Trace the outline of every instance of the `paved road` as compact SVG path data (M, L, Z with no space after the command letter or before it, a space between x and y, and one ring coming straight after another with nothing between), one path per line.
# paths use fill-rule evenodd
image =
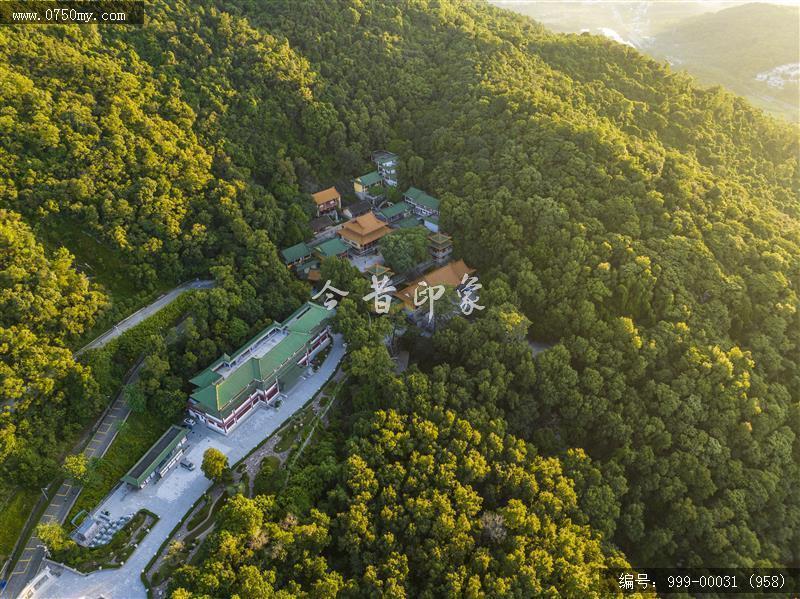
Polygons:
M36 596L51 599L79 599L103 597L107 599L146 599L147 594L140 577L143 569L184 515L211 484L198 468L192 471L177 467L162 479L139 490L132 490L127 485L119 487L95 509L109 510L111 519L146 508L156 513L160 518L123 566L113 570L97 571L85 576L67 570L56 580L44 585L39 590ZM232 464L237 463L262 441L276 430L290 417L316 395L336 369L345 352L341 335L335 335L333 347L318 371L299 381L289 390L279 409L259 407L227 436L215 432L198 423L189 435L190 446L185 457L197 464L201 464L204 451L210 447L215 447L224 453Z
M75 353L76 357L88 350L102 347L129 329L137 325L163 308L168 305L185 292L194 289L208 289L214 286L214 280L199 280L182 284L163 295L150 304L144 307L121 321Z
M124 397L124 386L136 380L143 361L141 359L128 374L122 389L103 417L84 450L89 458L102 457L106 452L116 436L120 424L126 420L130 412ZM16 597L33 578L39 570L45 557L45 553L41 542L36 535L32 534L12 572L7 585L0 595L3 599ZM64 482L48 505L40 519L41 524L52 521L64 522L80 492L80 486L70 482Z

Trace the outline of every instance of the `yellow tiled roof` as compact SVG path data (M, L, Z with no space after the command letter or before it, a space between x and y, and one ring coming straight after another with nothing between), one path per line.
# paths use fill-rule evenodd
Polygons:
M320 205L340 197L339 193L334 186L320 191L311 195L317 205Z

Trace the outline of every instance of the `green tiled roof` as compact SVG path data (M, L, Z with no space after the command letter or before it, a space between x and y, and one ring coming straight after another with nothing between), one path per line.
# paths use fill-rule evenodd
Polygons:
M347 252L350 247L342 241L339 237L334 237L314 247L314 251L318 252L323 257L337 256Z
M280 251L285 263L292 263L303 258L311 257L311 250L307 244L302 242Z
M391 224L393 226L399 228L408 228L418 226L420 221L419 217L415 216L410 216Z
M310 334L316 330L320 325L333 316L333 312L324 307L312 302L307 302L290 316L284 323L288 330L292 332L299 333Z
M302 265L297 268L297 272L298 276L303 277L307 277L310 271L320 268L320 261L315 259L313 260L307 261Z
M387 151L378 151L373 153L373 161L379 165L383 165L397 161L397 155Z
M411 187L403 194L415 203L424 206L429 209L438 211L440 202L438 199L415 187Z
M411 209L409 205L406 201L401 201L394 204L386 207L379 210L379 214L388 220Z
M282 323L269 326L230 356L225 355L190 380L197 388L190 396L205 409L214 414L230 413L256 386L264 384L270 385L287 367L291 367L296 361L291 359L304 350L306 345L325 322L332 317L333 312L312 302L307 302ZM253 355L234 368L225 376L213 370L225 364L233 362L270 334L284 336L261 356Z
M382 182L382 179L378 171L373 171L355 179L355 181L359 183L364 186L368 187Z
M172 425L150 448L122 478L123 481L138 487L147 479L175 448L182 439L190 432L185 428Z
M376 277L391 276L393 273L393 271L384 265L376 263L371 265L364 270L364 274L370 276L378 276Z

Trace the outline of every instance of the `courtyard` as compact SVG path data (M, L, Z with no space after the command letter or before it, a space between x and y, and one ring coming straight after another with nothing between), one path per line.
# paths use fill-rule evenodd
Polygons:
M259 407L228 436L217 433L199 423L193 428L188 437L189 445L184 457L198 465L193 471L177 466L162 479L139 490L123 485L119 486L96 508L96 512L107 511L112 520L147 508L159 516L159 520L122 568L83 575L65 570L61 576L40 588L35 596L50 598L80 598L131 599L148 596L140 577L141 572L182 517L211 485L199 468L205 450L213 446L226 455L231 466L237 463L315 396L335 371L345 352L341 336L335 334L329 354L316 372L309 371L289 390L279 408Z

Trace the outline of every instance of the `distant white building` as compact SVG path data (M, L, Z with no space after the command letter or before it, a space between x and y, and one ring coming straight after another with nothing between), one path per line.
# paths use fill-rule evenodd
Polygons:
M381 150L372 153L372 160L376 165L379 173L385 185L392 187L398 186L397 168L399 160L397 155L386 151Z

